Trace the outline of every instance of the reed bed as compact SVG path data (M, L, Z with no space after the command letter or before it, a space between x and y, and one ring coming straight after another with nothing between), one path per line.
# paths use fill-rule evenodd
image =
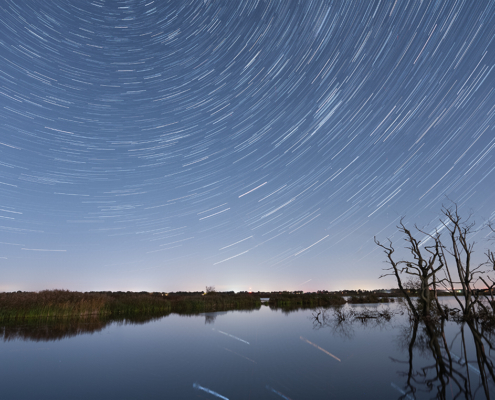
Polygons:
M337 306L345 304L346 302L342 296L334 294L313 294L307 293L305 294L279 294L270 297L269 302L270 307L274 307L278 308L283 307L301 307L305 308L320 307Z
M60 317L79 315L93 315L100 314L108 300L107 296L101 295L94 295L62 290L45 290L40 292L26 292L0 293L0 319L5 320L21 318L51 317L55 316Z
M360 295L352 295L347 301L348 303L353 304L357 304L378 303L386 303L390 302L390 298L388 297L378 296L377 294L373 293L368 293L370 294Z
M68 318L90 316L103 316L140 313L171 312L170 302L159 297L146 294L121 294L108 292L90 293L73 292L66 290L45 290L40 292L26 292L0 293L0 320L24 319L53 317L62 318Z
M198 292L193 293L179 292L166 295L162 293L134 292L76 292L65 290L46 290L38 292L24 292L0 293L0 321L51 318L78 318L91 316L106 317L120 317L138 315L148 316L168 314L172 312L181 313L192 313L237 310L250 310L259 309L262 304L259 295L248 293L223 293L215 292L204 295ZM268 305L272 308L286 307L293 308L303 308L337 306L345 304L346 300L342 296L335 294L311 294L271 293Z
M40 292L24 292L0 293L0 321L32 319L41 319L50 317L63 318L77 318L91 316L102 316L163 315L171 312L190 313L212 311L223 311L241 309L256 309L262 305L259 297L240 294L236 295L215 293L204 296L200 294L186 295L175 295L165 296L160 293L106 292L88 292L84 293L65 290L45 290Z
M169 296L172 306L173 312L209 312L235 310L246 310L261 308L261 302L259 297L249 295L239 294L234 295L230 294L216 293L212 293L204 296Z

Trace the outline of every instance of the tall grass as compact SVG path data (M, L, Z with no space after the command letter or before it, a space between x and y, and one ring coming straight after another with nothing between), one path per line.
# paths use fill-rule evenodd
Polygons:
M359 295L352 295L347 301L348 303L353 304L379 303L386 303L390 302L389 297L378 296L377 294L373 293L367 293L369 294Z
M308 293L304 294L285 294L284 293L276 295L270 297L269 302L270 307L303 307L307 308L316 307L322 307L342 305L346 303L345 299L342 296L334 294L312 294Z
M80 293L61 290L56 290L50 291L46 290L37 293L33 292L0 293L0 319L43 317L48 317L55 316L60 317L78 315L87 315L100 314L103 308L108 301L107 296Z
M258 295L243 293L223 293L213 292L206 295L181 293L172 294L165 296L160 293L106 292L88 292L84 293L65 290L45 290L40 292L26 292L0 293L0 321L16 320L53 317L62 318L75 318L91 316L106 317L121 317L131 315L163 315L171 312L184 313L192 313L237 310L252 310L261 308L261 301ZM305 308L338 305L343 305L345 301L342 296L333 294L295 294L283 293L271 295L269 302L270 307L298 307Z
M110 293L89 293L73 292L66 290L45 290L40 292L30 292L0 293L0 320L53 317L65 318L72 317L97 316L142 313L154 313L171 311L170 302L164 300L160 297L143 294L128 294L122 295Z
M234 295L215 292L204 296L169 296L172 304L173 311L178 312L208 312L218 311L255 309L261 307L261 302L259 297L242 294L238 294Z
M244 295L233 295L216 293L207 296L197 295L175 295L167 296L144 292L139 293L127 292L89 292L84 293L65 290L45 290L40 292L26 292L0 293L0 321L4 321L24 319L53 317L62 318L70 318L90 316L107 316L148 315L163 314L173 312L189 312L222 311L240 309L252 309L261 307L260 298Z

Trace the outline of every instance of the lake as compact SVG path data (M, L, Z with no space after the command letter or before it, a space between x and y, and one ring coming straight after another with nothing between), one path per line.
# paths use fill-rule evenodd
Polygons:
M28 324L0 328L4 338L0 345L1 399L304 399L386 399L467 398L487 399L487 393L495 394L495 387L488 366L494 355L489 349L493 336L483 331L486 362L480 362L470 328L449 321L434 336L422 325L414 327L398 303L378 305L347 305L342 309L345 320L339 322L333 309L282 311L263 306L255 311L233 311L185 316L174 314L149 321L106 322L81 321L71 326L54 322L32 326ZM392 318L357 318L351 313L377 313L385 310L395 313ZM441 360L447 361L447 371Z

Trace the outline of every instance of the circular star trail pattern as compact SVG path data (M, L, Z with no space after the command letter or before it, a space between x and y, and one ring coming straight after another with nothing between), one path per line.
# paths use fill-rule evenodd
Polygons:
M448 198L488 219L494 217L495 3L488 1L148 1L5 1L0 4L0 246L1 290L63 287L82 290L200 290L206 285L216 285L217 290L311 290L387 286L391 281L376 282L383 258L372 238L398 237L395 226L400 216L406 216L405 222L437 225L440 206Z

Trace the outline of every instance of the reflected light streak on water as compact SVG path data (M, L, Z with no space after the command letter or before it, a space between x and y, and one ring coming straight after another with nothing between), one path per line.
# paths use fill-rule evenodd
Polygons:
M458 356L452 352L450 353L451 357L461 365L465 365L466 363ZM468 363L468 367L477 374L480 375L480 373L479 369L475 367Z
M287 400L292 400L292 399L286 396L280 392L276 390L268 385L266 385L266 388L274 393Z
M332 357L338 361L341 362L341 360L337 357L332 354L326 350L306 339L301 336L300 335L300 339L315 347L325 353Z
M204 391L217 397L222 399L229 400L227 397L223 396L218 393L207 388L201 386L197 383L194 383L193 386L196 389Z
M326 316L315 323L314 310L277 310L262 306L259 310L244 312L223 312L181 316L172 314L159 319L138 317L134 319L113 321L89 318L76 321L46 320L0 325L0 377L0 399L48 399L169 398L173 399L210 398L245 400L295 399L413 399L433 398L436 392L452 393L452 398L484 399L495 392L492 357L488 350L478 355L477 349L488 349L494 341L495 332L484 332L488 336L480 344L473 339L481 334L474 327L450 321L429 327L423 323L411 324L406 314L400 315L402 305L395 303L376 305L377 309L387 309L394 317L390 320L347 319L341 324L333 314L333 309L321 310ZM300 342L305 342L335 359L339 364L322 357ZM367 312L369 304L352 306L355 313ZM333 349L346 357L343 361L324 349ZM235 342L226 341L217 332L235 338ZM455 307L455 298L440 300ZM228 331L242 334L245 340L229 335ZM210 317L210 322L205 326L204 317Z
M405 395L405 399L406 398L410 400L415 400L410 395L406 394L407 393L395 384L392 382L391 381L391 386L403 395Z
M224 349L230 352L247 360L253 363L256 363L256 361L252 360L251 359L240 354L234 351L224 347Z
M218 332L233 338L237 340L247 344L249 345L250 343L246 341L235 336L225 332L218 330ZM212 330L215 330L213 327Z

